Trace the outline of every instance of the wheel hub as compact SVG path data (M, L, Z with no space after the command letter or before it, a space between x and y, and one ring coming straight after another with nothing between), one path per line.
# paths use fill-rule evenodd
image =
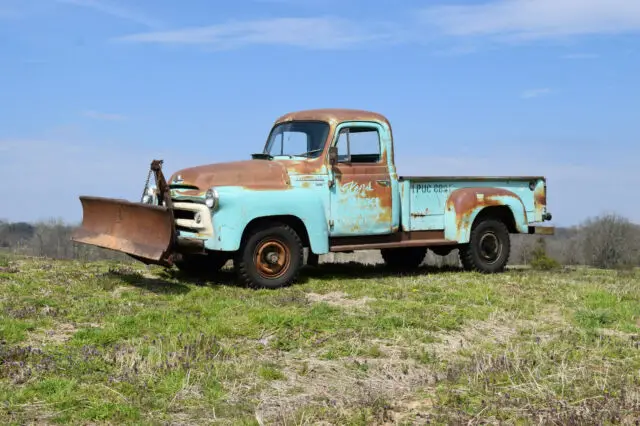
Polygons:
M485 260L492 263L496 261L500 257L502 250L502 246L497 236L494 233L490 232L482 236L479 242L480 254L483 258Z
M263 277L269 279L276 279L285 274L289 267L291 262L291 254L287 246L278 240L265 240L258 244L254 256L254 261L257 267L258 273Z
M266 261L271 265L274 265L278 263L279 257L278 253L276 252L270 252L264 257L266 257Z

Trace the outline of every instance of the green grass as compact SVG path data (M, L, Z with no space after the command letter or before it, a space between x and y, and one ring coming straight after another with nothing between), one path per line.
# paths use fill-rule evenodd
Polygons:
M640 272L579 269L550 271L516 270L490 276L442 270L425 270L405 276L391 275L377 267L356 265L327 265L304 271L301 284L275 291L234 287L231 274L224 274L215 282L190 282L172 271L106 262L92 263L11 258L0 273L0 392L2 424L42 423L209 424L312 424L322 421L338 424L511 422L515 423L627 423L640 416Z

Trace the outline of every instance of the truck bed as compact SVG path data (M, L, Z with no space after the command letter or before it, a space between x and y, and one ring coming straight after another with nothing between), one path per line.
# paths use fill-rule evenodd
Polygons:
M400 176L399 181L401 212L401 230L407 232L418 231L441 230L445 228L445 213L449 199L455 191L467 188L472 191L481 188L508 191L515 194L523 203L528 223L541 222L543 211L546 207L546 179L541 176L497 176L493 177L463 176Z

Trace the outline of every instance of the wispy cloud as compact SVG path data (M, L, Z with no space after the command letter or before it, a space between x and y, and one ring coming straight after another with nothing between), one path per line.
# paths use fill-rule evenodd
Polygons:
M160 22L142 13L126 7L109 2L105 0L57 0L58 2L78 7L86 8L120 19L128 21L151 28L158 28L162 26Z
M250 20L235 20L202 26L150 31L126 35L114 39L122 42L156 44L201 45L213 49L229 49L255 45L282 45L313 49L334 49L360 47L383 43L425 43L447 41L463 42L463 48L453 50L457 54L475 50L486 39L506 41L534 40L573 36L640 32L640 0L491 0L480 3L450 5L444 4L431 6L407 13L404 19L396 21L373 22L332 16L302 17L284 17ZM86 6L128 19L149 24L148 19L141 19L129 11L105 5L104 0L60 0L69 3ZM287 2L292 0L255 0L253 1Z
M552 93L552 90L549 88L537 88L535 89L530 89L523 91L520 95L522 99L531 99L540 97L548 95Z
M562 36L627 33L640 31L640 1L636 0L494 0L478 4L430 6L422 10L421 15L422 21L432 30L448 36L491 36L511 40L556 38Z
M600 55L591 53L571 53L573 54L569 54L562 56L563 59L574 60L583 60L596 59L600 58Z
M128 119L126 116L120 114L110 113L101 112L92 110L86 110L88 111L83 111L82 115L89 118L108 121L120 121Z
M328 49L347 48L371 42L390 42L396 40L402 34L391 24L379 23L360 24L336 17L316 17L314 18L281 18L245 21L233 21L209 26L184 28L171 31L150 32L128 35L115 40L127 42L166 44L203 45L218 49L227 49L259 44L268 45L285 45L313 49Z

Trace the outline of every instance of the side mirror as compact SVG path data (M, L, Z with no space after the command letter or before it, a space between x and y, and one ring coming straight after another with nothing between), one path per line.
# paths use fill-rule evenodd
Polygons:
M330 165L333 166L337 164L338 160L338 150L337 146L331 146L328 151L329 161Z

